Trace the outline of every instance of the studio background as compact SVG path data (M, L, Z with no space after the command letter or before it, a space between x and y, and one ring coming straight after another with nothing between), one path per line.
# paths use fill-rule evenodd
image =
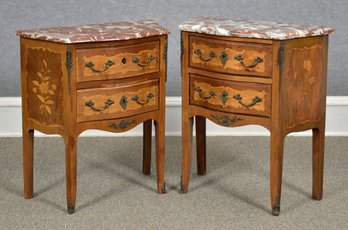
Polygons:
M0 55L1 59L0 72L0 97L15 97L20 96L20 73L19 38L15 36L15 31L19 29L80 25L130 20L152 19L171 31L169 38L167 96L181 96L180 59L180 41L178 25L193 16L216 16L234 19L242 19L263 20L290 23L324 25L336 28L336 33L330 36L329 47L328 96L341 96L348 95L348 82L345 77L348 72L348 44L347 40L348 34L347 24L348 20L348 5L345 0L258 0L239 1L227 0L202 0L198 1L188 0L173 0L169 1L155 0L138 1L134 0L113 1L109 0L88 1L56 0L33 0L29 1L13 0L9 1L1 0L0 5L0 25L2 29L0 36Z

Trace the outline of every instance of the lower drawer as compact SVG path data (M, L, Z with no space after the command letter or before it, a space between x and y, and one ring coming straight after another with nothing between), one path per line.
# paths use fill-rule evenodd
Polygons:
M143 113L159 109L159 83L158 79L144 82L131 84L127 85L107 88L87 89L77 91L77 122L110 119L124 117Z
M271 108L271 85L255 83L241 82L236 82L224 80L218 80L207 77L191 74L190 77L190 104L205 107L211 109L227 112L257 115L270 117Z

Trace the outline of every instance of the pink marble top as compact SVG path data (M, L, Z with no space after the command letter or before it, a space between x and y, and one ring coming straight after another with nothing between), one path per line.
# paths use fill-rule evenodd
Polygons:
M286 24L273 22L244 20L235 20L213 17L195 17L179 26L180 30L184 31L202 33L214 35L238 37L283 40L304 37L316 36L329 34L335 31L335 29L329 27L291 24Z
M168 30L162 27L155 22L151 20L144 20L140 21L135 21L119 22L100 24L87 25L70 27L66 27L46 28L40 29L20 30L16 32L17 36L29 38L49 41L63 43L75 43L92 42L109 41L126 40L147 37L167 34L171 33Z

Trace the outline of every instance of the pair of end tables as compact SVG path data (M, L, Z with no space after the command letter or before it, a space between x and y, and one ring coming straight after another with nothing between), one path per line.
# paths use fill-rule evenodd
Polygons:
M313 129L313 199L322 199L325 120L328 34L335 30L326 27L293 25L275 23L203 17L197 17L181 25L182 101L182 162L181 193L187 193L192 157L192 139L193 119L196 119L197 164L198 174L206 175L206 118L219 125L231 127L253 124L261 125L271 132L270 175L271 206L273 215L279 215L280 203L284 137L291 132ZM155 124L157 189L159 193L165 193L164 171L165 143L165 93L167 69L167 38L169 31L151 20L82 26L16 31L20 37L22 90L24 198L33 197L33 149L34 129L49 134L59 134L64 138L66 149L66 188L68 213L74 213L76 200L77 142L79 134L88 129L98 129L113 132L125 132L143 122L143 174L151 174L151 151L152 119Z

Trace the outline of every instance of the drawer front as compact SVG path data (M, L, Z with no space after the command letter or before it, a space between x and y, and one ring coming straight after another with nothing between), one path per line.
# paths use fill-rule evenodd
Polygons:
M90 89L80 90L77 91L77 118L78 122L109 119L124 117L143 113L159 109L159 80L152 80L145 82L109 88Z
M255 83L250 83L216 80L211 78L190 74L190 104L201 106L211 109L227 112L257 115L270 117L271 108L271 85Z
M248 75L264 77L271 77L272 69L272 45L237 42L217 40L192 36L190 38L190 66L193 67L220 72L242 75Z
M134 45L115 47L83 49L76 51L77 55L77 81L79 82L101 80L113 79L129 77L150 73L157 72L159 71L159 41L151 42Z

